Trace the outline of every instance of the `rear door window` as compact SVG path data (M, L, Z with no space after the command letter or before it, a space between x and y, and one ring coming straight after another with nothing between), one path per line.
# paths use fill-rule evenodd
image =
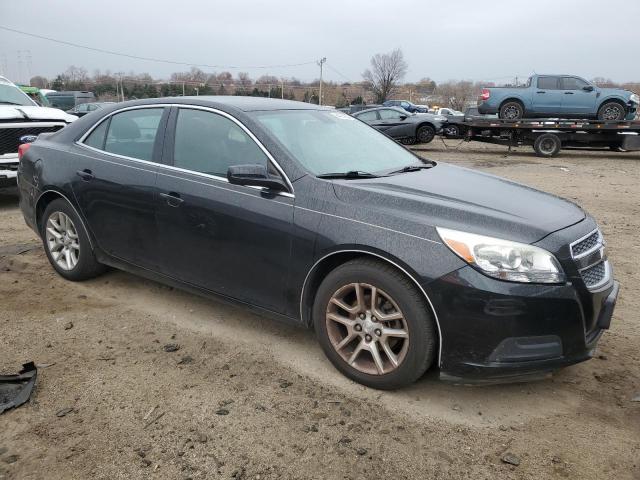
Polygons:
M404 114L394 109L384 109L379 111L380 117L383 120L398 120Z
M377 114L374 110L370 112L365 112L361 114L357 115L357 118L363 121L368 122L374 121L377 120Z
M558 84L558 77L538 77L537 84L537 88L547 90L554 90L559 89Z
M584 87L589 85L587 82L581 79L574 77L562 77L563 90L580 90Z
M163 108L143 108L118 113L112 116L106 137L104 149L107 152L147 161L152 161L154 146L158 129L163 113Z

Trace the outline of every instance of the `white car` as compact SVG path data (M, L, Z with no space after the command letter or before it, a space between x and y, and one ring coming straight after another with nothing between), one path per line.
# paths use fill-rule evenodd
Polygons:
M39 106L13 83L4 77L0 77L0 188L15 186L19 161L18 154L18 146L24 142L23 137L28 136L35 136L45 132L55 132L78 118L57 109Z

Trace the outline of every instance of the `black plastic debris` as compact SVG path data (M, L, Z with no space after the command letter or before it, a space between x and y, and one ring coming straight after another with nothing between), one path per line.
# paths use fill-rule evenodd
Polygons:
M18 407L23 404L29 399L36 381L37 373L37 368L33 362L23 364L23 368L17 375L0 375L0 414L9 409Z

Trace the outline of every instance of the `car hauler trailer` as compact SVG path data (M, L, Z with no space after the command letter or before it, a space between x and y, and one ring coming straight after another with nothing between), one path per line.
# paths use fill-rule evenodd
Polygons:
M503 120L495 119L467 119L460 121L448 122L458 127L459 134L457 138L463 138L467 141L475 141L512 146L531 145L538 156L547 157L556 156L562 148L583 148L588 149L601 148L609 148L616 151L640 151L640 121L609 121L589 120L543 119Z

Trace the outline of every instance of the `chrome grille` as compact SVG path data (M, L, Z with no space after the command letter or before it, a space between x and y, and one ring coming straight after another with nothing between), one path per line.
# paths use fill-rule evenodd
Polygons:
M582 271L581 275L585 284L588 288L592 288L602 283L606 279L607 273L606 262L601 262Z
M578 241L571 246L571 253L574 258L582 256L599 247L601 243L601 235L599 230L595 230L585 238Z

